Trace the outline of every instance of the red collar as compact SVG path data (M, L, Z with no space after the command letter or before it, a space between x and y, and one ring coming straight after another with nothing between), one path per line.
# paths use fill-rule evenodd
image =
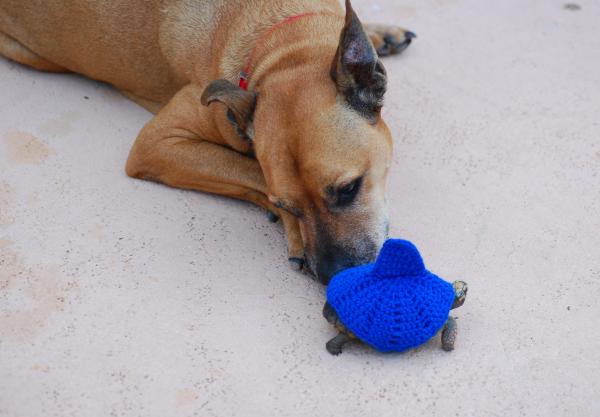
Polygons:
M275 31L286 24L294 22L303 18L318 15L338 15L331 12L307 12L300 14L291 16L284 19L272 26L260 36L252 51L244 68L240 74L239 83L239 87L244 90L248 90L249 80L254 63L255 55L258 46L262 43Z

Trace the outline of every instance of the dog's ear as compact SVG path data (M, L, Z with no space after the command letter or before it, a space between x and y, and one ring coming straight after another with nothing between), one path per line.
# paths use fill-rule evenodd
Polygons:
M251 139L251 133L250 133L254 111L256 106L257 93L247 91L239 87L227 80L220 79L210 83L203 93L201 99L201 103L206 106L216 101L223 103L228 109L227 116L236 129L239 135L246 139Z
M341 33L340 40L331 69L331 76L335 82L340 93L344 95L349 105L372 122L376 121L380 113L387 84L387 78L385 69L382 64L373 45L351 5L350 0L346 0L346 13L345 24Z

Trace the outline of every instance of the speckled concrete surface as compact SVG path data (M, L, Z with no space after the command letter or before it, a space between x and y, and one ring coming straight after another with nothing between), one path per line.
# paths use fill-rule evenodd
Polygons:
M281 228L270 224L261 211L244 203L128 179L122 171L130 144L150 115L106 86L74 76L41 74L0 59L0 415L13 417L60 416L574 416L600 416L600 72L599 3L581 0L579 12L565 9L562 2L545 0L488 2L474 0L355 1L364 21L399 22L418 32L419 40L404 56L386 60L391 84L385 114L395 135L396 151L389 192L394 235L415 240L432 270L450 279L466 279L472 288L466 304L458 312L460 331L456 352L441 352L438 340L407 354L383 355L362 347L350 347L340 358L327 355L323 344L334 332L320 316L324 288L302 275L288 270Z

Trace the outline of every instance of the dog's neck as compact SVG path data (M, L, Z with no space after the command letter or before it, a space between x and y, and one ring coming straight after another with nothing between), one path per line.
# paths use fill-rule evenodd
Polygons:
M326 59L332 62L339 39L339 33L343 24L343 15L327 10L309 12L283 17L269 26L256 27L251 37L252 41L244 40L228 48L221 61L221 71L224 78L238 82L240 73L247 72L248 89L258 89L264 77L273 71L278 71L285 67L304 65L309 65L316 60ZM295 20L295 16L303 16Z
M250 77L254 71L256 64L257 52L265 49L265 45L269 45L275 33L289 25L292 25L303 19L319 18L325 16L338 17L338 14L329 12L308 12L290 16L282 20L268 29L259 37L246 62L240 75L239 85L243 90L248 90Z
M269 36L268 42L260 42L254 50L247 77L248 89L254 89L259 90L265 79L272 73L302 67L308 70L300 72L310 72L308 66L320 70L324 67L328 71L334 56L339 40L339 32L343 23L343 17L329 13L313 15L279 28Z

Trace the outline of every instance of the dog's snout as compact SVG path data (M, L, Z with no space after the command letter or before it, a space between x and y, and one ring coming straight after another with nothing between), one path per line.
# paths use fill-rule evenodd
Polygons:
M335 224L330 225L317 221L316 233L310 243L305 249L307 267L321 283L327 285L334 276L346 269L374 262L385 239L387 221L371 221L361 225L357 221L349 222L356 226L352 228L340 228L346 224Z

